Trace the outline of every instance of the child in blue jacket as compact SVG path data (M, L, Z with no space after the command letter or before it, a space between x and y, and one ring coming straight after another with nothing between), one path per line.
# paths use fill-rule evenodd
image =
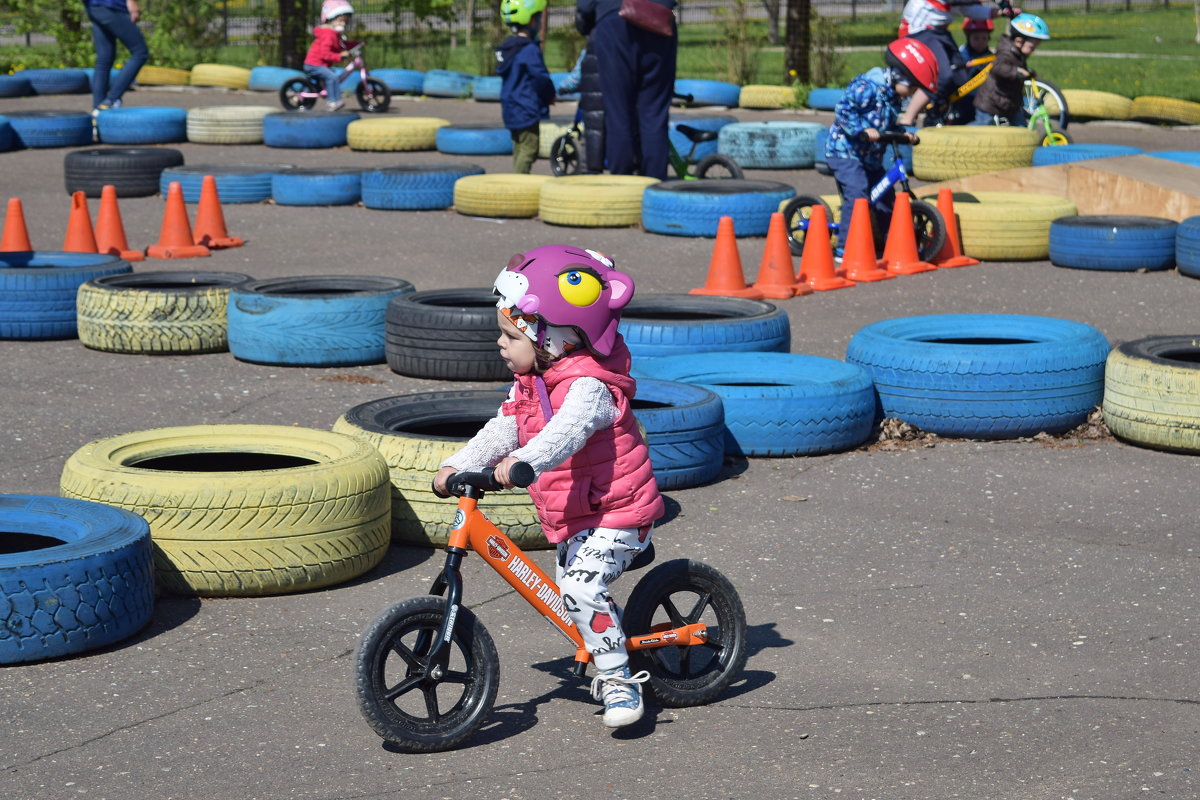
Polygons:
M528 174L539 153L539 121L548 115L548 107L555 99L555 89L537 43L536 36L547 0L502 0L501 17L514 33L495 49L497 64L497 74L502 78L501 101L503 123L510 131L513 143L513 172Z

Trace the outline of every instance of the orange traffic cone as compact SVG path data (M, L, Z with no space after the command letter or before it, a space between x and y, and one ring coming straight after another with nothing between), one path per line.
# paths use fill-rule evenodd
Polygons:
M243 246L244 239L229 236L220 203L219 195L214 176L204 175L194 229L194 243L216 249Z
M764 297L776 299L786 299L796 295L811 294L813 290L805 284L797 281L791 252L787 237L784 215L778 211L771 215L764 251L756 281L752 287L761 292Z
M0 238L0 252L20 252L33 250L28 234L21 201L19 198L9 198L3 232Z
M746 285L742 266L737 249L733 218L728 216L723 216L719 218L718 230L705 286L691 289L689 294L714 295L760 299L764 296L760 291Z
M883 257L883 266L888 272L900 275L908 275L937 270L935 265L920 260L916 240L910 199L907 192L896 192L895 204Z
M801 279L815 291L825 291L856 286L853 282L837 275L834 265L827 218L824 206L818 205L812 207L801 258Z
M962 250L962 244L958 228L957 219L954 209L952 191L948 188L943 188L939 190L937 203L938 209L944 219L946 228L946 241L943 247L934 260L935 265L940 268L959 267L980 264L979 260L965 256Z
M894 278L893 274L879 268L879 263L875 257L869 206L867 198L858 198L855 202L849 226L849 231L843 257L844 278L857 282L884 280ZM845 228L845 219L841 227Z
M95 234L98 251L106 254L115 255L128 261L142 261L145 256L141 251L129 249L117 201L116 187L112 185L104 185L102 189L100 207L96 217Z
M99 253L87 204L86 194L82 191L77 191L72 194L71 210L62 250L68 252Z
M174 180L169 185L165 211L158 243L147 248L146 255L155 258L178 258L210 256L209 247L194 244L185 206L181 184Z

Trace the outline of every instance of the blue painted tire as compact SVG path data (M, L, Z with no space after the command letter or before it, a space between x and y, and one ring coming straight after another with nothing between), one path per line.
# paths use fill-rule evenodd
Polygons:
M1194 216L1179 222L1176 233L1176 265L1180 274L1195 278L1200 278L1200 216Z
M0 97L6 98L31 96L36 93L32 85L28 79L18 74L12 75L0 75Z
M692 487L711 482L719 475L724 463L725 439L725 421L722 401L716 393L704 387L685 383L652 379L638 380L636 395L632 402L633 415L644 428L653 472L659 489L666 491Z
M28 252L0 252L0 339L29 340L67 339L77 337L76 296L78 288L89 280L107 275L132 272L130 263L115 256L54 251L32 251Z
M570 72L552 72L550 76L557 92L570 76ZM562 100L578 100L581 96L579 90L562 94L557 94L557 97Z
M55 497L26 495L0 495L0 530L4 531L7 547L0 557L0 664L12 664L59 657L106 646L130 637L151 622L154 606L154 579L150 531L146 520L131 512L99 503Z
M293 170L295 165L285 164L212 164L208 165L183 165L162 170L159 182L161 195L167 196L170 182L180 182L185 202L194 203L199 202L204 176L210 174L214 176L221 203L252 203L265 201L272 196L272 180L275 173Z
M271 178L272 197L276 204L290 206L320 206L353 205L361 200L362 174L364 170L360 167L348 167L342 168L328 167L324 168L301 168L273 174Z
M1110 157L1143 154L1144 150L1133 146L1106 144L1078 144L1073 143L1063 145L1040 147L1034 150L1032 166L1041 166Z
M1200 167L1200 151L1184 151L1161 151L1147 152L1146 155L1196 167Z
M471 94L476 101L489 102L499 102L503 82L502 78L494 76L482 76L474 79L471 84Z
M1049 234L1049 258L1052 264L1062 267L1110 271L1165 270L1175 266L1176 232L1178 225L1175 221L1158 217L1110 215L1079 215L1059 218L1051 222Z
M680 294L651 294L637 294L623 311L619 329L635 361L641 359L709 352L789 352L791 339L790 322L788 314L769 302L742 298Z
M743 122L721 127L718 142L718 152L731 157L743 168L780 169L810 168L814 165L816 135L825 126L812 122Z
M998 314L950 314L896 318L866 325L855 334L848 345L847 361L863 366L874 379L882 416L898 418L923 430L945 436L987 439L1006 439L1034 435L1040 432L1061 433L1083 423L1103 398L1104 366L1110 347L1103 334L1090 325L1056 318Z
M830 176L833 174L828 165L825 151L828 142L829 134L829 127L823 127L816 134L814 142L814 168L819 174Z
M96 128L100 142L107 144L155 144L181 142L187 141L186 125L188 109L168 107L135 107L104 110L99 113L96 120Z
M714 116L699 116L691 117L683 115L671 116L668 123L668 136L679 155L686 158L692 147L692 141L677 130L678 124L684 124L699 130L712 131L718 131L730 124L737 123L738 119L733 116L724 115ZM699 143L689 162L697 163L704 158L718 153L718 139Z
M89 113L70 111L48 111L6 111L5 115L8 119L18 142L22 147L43 148L85 146L93 143L93 120Z
M721 180L667 181L649 186L644 191L642 205L642 224L645 231L669 235L715 237L721 216L733 217L736 236L764 236L768 230L771 214L778 211L780 204L796 195L794 187L779 182L737 179Z
M296 78L305 78L305 73L300 70L274 66L256 66L251 69L249 79L248 90L255 91L277 92L286 81Z
M391 90L393 94L398 93L417 95L422 94L425 77L425 73L416 70L395 68L383 68L385 69L372 70L369 75L383 82Z
M875 398L870 377L862 367L835 360L808 355L784 353L708 353L695 356L675 356L634 362L633 373L636 377L676 381L704 386L720 396L724 407L727 454L750 456L780 456L811 455L841 451L862 444L871 434L875 412Z
M837 103L842 97L844 90L839 88L818 88L810 90L805 104L810 108L820 110L834 110Z
M15 74L28 80L34 91L39 95L50 94L85 94L91 91L89 73L83 69L73 68L46 68L44 69L29 69L21 71Z
M371 276L302 276L250 281L237 285L231 290L228 308L229 351L240 360L261 364L322 367L376 364L385 362L385 315L388 302L394 297L414 291L412 283L401 279Z
M397 166L363 172L362 178L362 201L366 208L393 210L431 210L448 208L453 205L454 183L466 175L484 174L484 168L475 164L459 163L457 164Z
M346 130L350 123L358 119L359 113L342 111L335 112L307 111L302 113L280 112L266 115L263 119L263 142L266 146L284 148L326 148L346 146L347 142Z
M506 128L480 124L456 124L437 128L435 141L437 150L444 154L467 155L503 155L512 153L512 135Z
M456 72L447 70L431 70L426 72L423 84L423 94L438 97L465 98L470 96L471 83L477 76L472 74Z
M722 81L698 79L676 79L674 83L674 93L684 95L692 95L692 100L689 105L698 106L711 105L716 106L737 107L741 88L738 84Z
M0 114L0 152L6 152L17 147L17 140L11 124L6 117Z

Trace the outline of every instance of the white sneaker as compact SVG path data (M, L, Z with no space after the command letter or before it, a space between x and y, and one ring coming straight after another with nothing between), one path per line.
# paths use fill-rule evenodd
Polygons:
M326 110L331 112L336 111L346 106L344 101L340 100L336 102L331 102L327 103Z
M593 678L591 690L594 699L600 700L606 709L602 720L605 726L615 728L630 725L642 718L644 711L640 684L646 682L651 675L644 670L632 676L627 665L619 669L600 673Z

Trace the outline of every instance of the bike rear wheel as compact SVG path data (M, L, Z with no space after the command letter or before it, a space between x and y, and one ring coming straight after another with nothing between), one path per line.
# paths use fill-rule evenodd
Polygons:
M669 707L688 707L710 702L723 692L740 674L747 660L747 629L744 610L739 596L730 581L716 569L701 562L679 559L662 564L649 572L633 590L623 616L623 626L627 635L640 635L658 628L671 628L699 622L707 624L708 641L700 645L663 647L629 652L632 671L647 670L651 675L646 685L662 705Z
M468 740L488 719L498 691L499 660L493 639L472 612L460 606L449 646L449 662L445 676L437 682L429 677L429 657L442 623L445 602L441 597L423 596L404 600L383 611L364 632L359 646L356 665L356 686L360 709L372 729L385 740L412 752L434 752L450 749Z
M356 88L356 95L358 103L364 111L372 113L383 113L390 107L391 92L388 86L378 79L368 77L365 82L360 82Z
M1067 100L1059 88L1038 78L1036 81L1026 80L1024 86L1025 97L1024 102L1024 110L1028 116L1033 116L1038 106L1046 106L1049 99L1048 112L1053 111L1050 115L1051 119L1059 129L1064 130L1068 127L1070 117ZM1036 84L1036 92L1033 85Z
M736 161L727 155L719 154L711 154L700 160L695 169L695 176L699 179L744 179L743 171Z
M927 202L913 199L911 204L914 229L920 261L933 262L944 247L946 239L946 226L943 216L935 206Z
M294 111L303 111L311 109L316 103L317 98L315 94L320 92L321 87L313 79L298 77L286 81L280 86L279 97L281 104L285 110ZM307 94L315 96L303 96Z
M820 197L805 195L799 195L788 202L783 211L789 244L793 255L802 255L804 244L813 207L820 206L824 208L827 222L833 234L833 211Z
M558 177L580 173L581 163L578 138L571 133L561 135L555 139L551 146L550 153L550 165L553 176Z

